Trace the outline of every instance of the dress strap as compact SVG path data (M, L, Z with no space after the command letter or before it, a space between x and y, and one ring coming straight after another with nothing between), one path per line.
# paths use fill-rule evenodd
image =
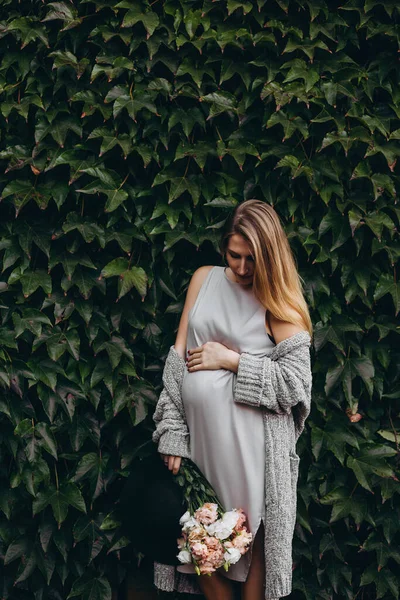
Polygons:
M266 311L266 318L268 325L268 326L272 333L272 331L270 323L269 315L269 311ZM273 343L276 344L274 337L268 333L267 334L268 336Z

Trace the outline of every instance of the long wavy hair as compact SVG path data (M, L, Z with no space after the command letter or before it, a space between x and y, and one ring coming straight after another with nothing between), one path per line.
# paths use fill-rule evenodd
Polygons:
M238 205L228 220L220 245L221 254L225 255L230 237L235 234L243 236L251 248L254 261L253 291L255 296L264 307L277 319L292 323L306 329L312 338L313 329L308 307L303 294L302 280L298 272L295 259L279 217L275 210L267 203L254 199L250 199ZM294 313L289 310L293 309Z

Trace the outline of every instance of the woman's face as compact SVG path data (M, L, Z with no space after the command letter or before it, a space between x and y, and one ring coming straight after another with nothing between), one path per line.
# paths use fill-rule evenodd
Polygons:
M255 265L250 246L243 236L239 234L235 234L230 236L226 250L226 259L231 270L237 282L246 286L252 285Z

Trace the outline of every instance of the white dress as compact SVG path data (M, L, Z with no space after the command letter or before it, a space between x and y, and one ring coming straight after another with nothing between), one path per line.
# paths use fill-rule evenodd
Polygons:
M235 402L233 396L236 374L226 369L193 372L185 371L182 387L182 396L190 435L191 457L214 488L225 510L242 507L248 517L248 527L254 537L264 516L265 443L262 409ZM191 349L210 341L216 341L239 353L246 352L260 357L269 355L275 345L267 333L265 323L265 309L254 296L251 288L246 288L228 278L224 267L217 266L210 270L200 290L195 303L189 314L187 349ZM221 568L220 573L232 580L245 581L249 570L252 547L227 573ZM188 574L194 573L193 565L179 565L177 571Z

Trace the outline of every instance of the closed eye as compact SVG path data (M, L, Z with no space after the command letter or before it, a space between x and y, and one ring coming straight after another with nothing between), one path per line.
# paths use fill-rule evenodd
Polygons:
M240 259L241 257L241 256L237 254L230 251L229 252L232 258L236 259ZM247 260L253 261L253 257L250 255L246 257L246 261Z

